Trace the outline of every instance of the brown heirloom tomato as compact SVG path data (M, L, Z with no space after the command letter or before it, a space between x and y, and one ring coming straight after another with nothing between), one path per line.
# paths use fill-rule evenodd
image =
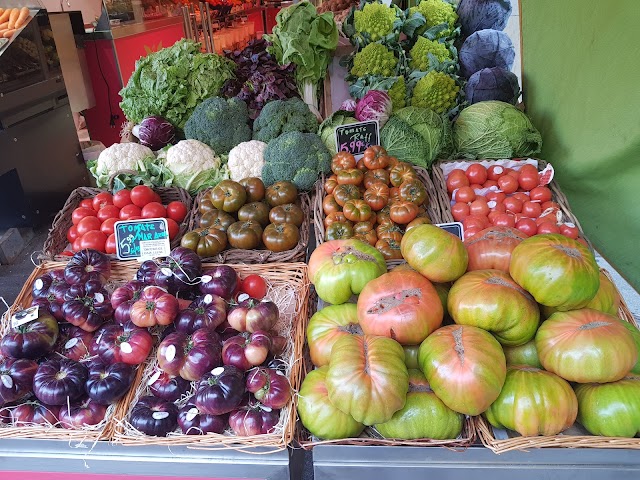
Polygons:
M390 180L391 184L395 187L399 187L403 182L410 180L415 180L418 178L416 172L413 167L409 164L404 162L398 162L390 171Z
M363 200L355 199L357 200L350 200L346 202L343 208L343 213L347 219L355 222L359 222L368 221L372 217L373 213L371 207Z
M388 203L384 208L379 211L376 216L376 221L378 224L391 223L391 220L389 214L390 210L390 206Z
M366 173L368 170L365 164L364 163L363 159L359 159L356 165L356 168L364 173Z
M332 240L344 239L348 239L353 237L353 230L352 226L348 223L344 222L334 222L326 229L325 238L327 241Z
M397 223L401 224L405 224L409 223L416 218L419 208L415 203L404 201L399 202L395 202L391 205L390 210L390 216L391 220Z
M381 168L385 168L388 164L388 158L386 150L381 146L371 146L365 150L362 158L363 162L368 169L372 170Z
M260 244L262 237L263 230L259 223L252 221L247 221L245 222L239 221L230 226L227 231L228 242L233 248L244 249L256 249Z
M387 185L379 182L370 186L365 192L363 197L365 202L375 211L379 211L383 209L388 203L389 199L389 189Z
M401 200L398 187L391 187L389 190L389 202L396 202L401 201Z
M342 170L354 168L356 167L356 162L355 158L351 153L347 152L338 152L333 158L331 164L331 170L336 174Z
M250 203L253 202L257 202L263 200L265 196L265 186L261 179L256 177L248 177L243 179L239 182L245 189L247 196L246 202Z
M325 228L329 227L332 224L336 222L346 223L352 226L352 222L347 219L342 211L338 211L340 212L334 212L330 214L325 217L324 222Z
M207 228L209 227L218 229L226 232L227 228L236 221L231 215L225 212L215 209L214 209L203 214L199 222L199 226L203 228Z
M289 203L293 203L297 200L298 192L297 188L293 183L286 181L279 181L270 186L266 190L265 197L269 206L273 207Z
M323 211L325 215L329 215L329 214L341 211L341 206L337 202L333 193L325 196L323 200Z
M278 224L270 224L265 229L262 236L263 242L266 248L274 252L282 252L294 248L297 244L300 238L300 235L298 227L289 223L282 223Z
M270 223L269 218L269 208L264 202L254 202L243 205L238 212L238 221L257 221L263 228Z
M202 199L199 204L198 211L202 214L204 214L211 211L217 210L213 205L209 195L210 192L207 192Z
M398 225L390 221L390 222L379 224L376 229L376 233L379 239L388 238L396 239L397 238L402 238L402 232L403 234L402 228Z
M185 234L181 241L181 246L196 252L201 257L211 257L217 255L227 247L227 236L224 231L213 228L199 228Z
M364 186L368 189L373 184L378 183L382 183L388 186L389 182L389 172L384 169L377 169L375 170L369 170L365 172L364 177Z
M400 247L400 242L393 239L385 238L377 241L375 246L380 252L386 260L398 260L403 258Z
M332 194L334 190L337 186L338 185L337 176L334 174L329 177L325 182L324 187L326 193L328 194Z
M355 168L351 169L340 170L337 174L337 181L339 185L349 184L352 185L360 185L363 181L364 176L363 172Z
M387 170L389 170L389 171L399 163L400 163L398 159L396 157L390 156L388 158L388 163Z
M414 180L409 180L402 183L399 188L399 193L400 199L404 201L408 201L419 205L423 204L427 198L427 193L426 189L422 183L418 178Z
M377 240L377 235L373 224L369 221L363 221L355 224L353 228L354 232L354 237L371 245L374 246Z
M224 180L211 190L210 195L211 201L214 207L225 212L236 212L245 204L247 196L245 189L240 183L229 180Z
M339 206L344 207L345 203L349 200L361 199L361 194L359 188L354 185L339 185L334 191L333 196L334 194L335 199Z
M292 203L282 205L272 208L269 214L269 221L276 224L281 223L291 223L299 227L303 224L304 214L300 207Z

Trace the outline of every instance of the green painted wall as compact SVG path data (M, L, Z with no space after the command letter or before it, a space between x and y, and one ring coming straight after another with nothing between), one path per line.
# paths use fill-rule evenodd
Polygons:
M556 169L556 177L587 234L596 248L640 291L640 29L640 0L521 0L525 104L534 124L540 129L544 143L541 157L551 162Z

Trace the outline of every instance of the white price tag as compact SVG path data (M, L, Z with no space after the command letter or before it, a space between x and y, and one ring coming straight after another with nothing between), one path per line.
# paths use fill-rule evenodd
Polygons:
M16 328L39 318L39 306L33 306L23 310L19 311L12 316L12 328Z
M212 375L217 375L215 376L222 374L224 371L224 367L215 367L211 372Z
M186 417L187 421L191 421L199 414L199 410L195 407L193 407L187 412L187 416Z
M67 349L67 350L72 348L78 344L79 340L78 338L71 338L65 343L64 348Z
M123 342L120 344L120 348L125 354L129 354L132 353L133 350L131 346L128 342Z
M176 354L176 347L173 345L169 345L166 350L165 353L165 358L170 362L175 358Z
M156 371L150 379L149 379L147 384L149 385L149 386L153 384L158 380L161 375L161 371Z
M169 412L159 411L157 411L152 414L153 419L160 420L167 418L169 416Z

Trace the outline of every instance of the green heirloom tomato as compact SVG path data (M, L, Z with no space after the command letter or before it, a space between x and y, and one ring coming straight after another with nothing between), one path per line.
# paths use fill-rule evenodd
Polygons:
M538 303L564 311L583 308L595 297L599 287L599 270L592 252L579 242L559 234L546 234L534 236L524 240L512 251L509 270L511 277L523 288L532 294Z
M526 365L538 368L542 368L537 352L534 338L528 342L522 345L511 347L503 347L506 359L507 365Z
M401 248L402 254L410 266L433 282L447 282L456 280L467 271L468 255L463 243L459 238L440 228L432 225L419 225L406 232L401 241Z
M603 384L583 384L574 386L578 402L578 420L591 434L611 437L626 437L631 438L640 435L640 377L634 376L629 376L615 382Z
M209 196L214 207L225 212L236 212L245 204L247 195L244 187L240 183L229 180L224 180L211 190L211 191Z
M350 223L346 222L333 222L327 227L325 235L327 241L335 240L339 240L348 239L352 238L354 234L353 229Z
M300 207L293 203L286 204L277 206L271 209L269 213L269 219L271 223L291 223L301 228L304 218L304 212Z
M524 366L512 366L508 368L505 383L499 396L484 414L493 427L505 428L518 432L521 436L555 435L569 428L575 421L578 410L578 404L576 396L568 382L554 374L534 367Z
M334 305L328 306L317 312L311 317L307 329L307 342L309 346L311 360L315 366L321 366L328 365L330 360L331 351L335 342L343 336L363 333L358 323L357 310L356 304L348 303L340 305Z
M263 243L268 250L275 252L283 252L294 248L298 244L300 237L299 229L294 224L286 223L279 224L269 224L265 229L262 236Z
M370 245L359 240L350 239L348 240L336 240L323 243L315 249L309 260L309 277L319 297L326 302L333 304L341 304L347 302L353 294L359 294L367 283L386 272L386 263L379 251Z
M477 415L485 411L498 396L503 386L506 374L506 360L501 346L493 336L484 330L473 326L451 325L438 329L423 341L419 350L419 363L431 387L439 398L451 409L469 415Z
M297 410L302 423L313 435L322 439L339 439L359 436L365 426L336 408L328 398L326 383L326 376L329 367L325 366L314 370L307 374L299 390Z
M389 421L395 412L404 406L409 383L407 369L404 363L404 353L401 346L390 338L367 335L350 335L339 338L334 344L326 380L327 390L332 404L341 411L352 416L355 420L366 425L372 425Z
M226 248L227 244L227 236L225 232L214 228L199 228L185 234L181 241L181 246L196 252L201 257L212 257L218 254Z
M631 371L632 374L640 374L640 331L635 326L628 322L620 320L621 323L632 335L634 342L639 353L638 359Z
M419 345L403 345L403 349L405 354L405 364L408 369L419 369L418 355L419 349Z
M409 369L409 389L404 407L395 413L389 421L375 426L378 432L386 438L409 439L431 438L440 440L457 438L462 429L464 419L463 415L452 410L443 403L430 388L427 380L419 370Z

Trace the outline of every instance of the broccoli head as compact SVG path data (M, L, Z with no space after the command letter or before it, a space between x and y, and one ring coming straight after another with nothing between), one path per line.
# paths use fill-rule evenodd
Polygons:
M210 146L216 154L228 154L231 149L240 143L251 140L251 130L249 126L249 116L247 106L243 101L236 98L226 99L219 97L210 97L197 106L185 125L184 132L187 139L196 139Z
M268 186L276 182L285 180L293 182L300 191L309 191L322 173L329 173L331 163L331 155L320 137L313 133L289 132L281 135L269 143L264 153L265 164L262 170L262 181Z
M275 100L270 102L265 105L254 123L253 130L253 139L267 143L284 133L297 131L307 133L316 132L318 128L318 121L316 117L310 110L306 103L299 98L295 97L287 100Z

